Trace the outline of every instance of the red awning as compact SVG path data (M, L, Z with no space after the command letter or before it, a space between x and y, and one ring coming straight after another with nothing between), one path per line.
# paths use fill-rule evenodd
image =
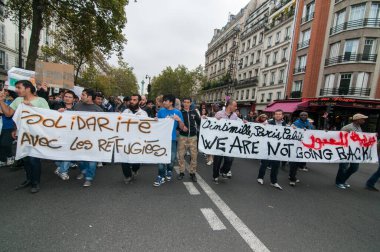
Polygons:
M279 109L283 110L286 113L292 113L302 108L308 107L308 101L299 101L295 102L275 102L267 106L267 108L263 111L266 112L274 112Z

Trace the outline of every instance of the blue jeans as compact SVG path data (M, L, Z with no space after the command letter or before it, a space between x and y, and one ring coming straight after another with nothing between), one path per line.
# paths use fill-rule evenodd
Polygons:
M369 187L374 187L378 180L379 180L380 176L380 156L379 158L379 166L377 171L370 177L366 183L366 186Z
M339 169L336 178L336 184L345 184L348 178L359 169L359 163L339 163Z
M172 172L175 160L176 160L177 152L177 145L176 140L172 140L171 153L171 162L168 164L158 164L158 174L159 176L164 177L166 176L166 172L168 171Z
M68 173L70 167L72 163L71 161L56 161L55 163L59 168L59 173Z
M85 179L89 181L92 181L94 179L97 165L97 162L82 161L80 162L79 163L79 167L81 171L85 176Z

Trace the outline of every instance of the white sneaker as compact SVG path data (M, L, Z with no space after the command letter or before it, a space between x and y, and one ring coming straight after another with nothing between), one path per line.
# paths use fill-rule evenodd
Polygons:
M54 172L54 174L59 175L59 167L57 167Z
M278 183L272 184L271 182L271 186L272 186L280 190L284 190L283 189Z
M98 163L97 164L98 169L99 167L103 167L103 166L102 162L100 162Z
M209 167L210 166L213 164L213 161L211 160L206 163Z
M84 174L83 173L79 173L81 174L77 175L76 179L80 180L84 178Z
M232 174L231 170L226 174L228 179L231 179L232 178Z
M6 165L10 166L14 164L14 157L9 157L11 158L7 158L7 162Z
M66 173L59 173L58 176L63 180L69 180L69 175Z
M7 165L6 162L1 162L0 160L0 167L3 167Z
M257 178L257 182L261 185L265 184L264 183L263 179L259 178L258 180Z

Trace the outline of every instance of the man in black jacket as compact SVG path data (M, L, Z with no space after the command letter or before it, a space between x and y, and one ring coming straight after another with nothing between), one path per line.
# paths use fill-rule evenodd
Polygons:
M263 181L267 167L271 167L271 175L270 173L271 186L280 190L282 190L282 188L277 182L277 178L278 172L280 165L280 161L272 160L261 160L261 162L259 172L257 179L257 182L262 185L263 185L264 181ZM268 121L268 124L272 125L283 126L287 126L285 121L283 119L283 111L281 110L276 110L274 114L274 118Z
M191 153L190 172L191 181L196 182L197 180L195 173L196 173L197 161L197 153L198 155L197 146L197 125L200 126L200 115L194 110L190 110L191 100L190 98L184 98L183 101L183 107L182 114L184 121L185 126L183 130L180 130L180 134L178 140L178 144L179 166L180 174L178 175L178 179L181 180L183 179L185 170L185 161L184 157L186 152L186 149L189 148Z

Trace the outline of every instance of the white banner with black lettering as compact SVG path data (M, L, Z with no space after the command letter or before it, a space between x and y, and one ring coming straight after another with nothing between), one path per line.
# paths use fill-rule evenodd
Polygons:
M171 153L171 134L174 124L172 119L155 120L151 118L140 118L133 115L128 115L117 113L80 112L66 111L62 113L52 110L36 108L22 104L17 110L14 117L18 130L18 138L16 159L30 156L54 160L83 161L112 162L112 156L115 162L132 163L170 163Z
M344 162L361 163L378 163L377 143L376 134L372 133L343 132L337 131L329 131L294 129L291 127L287 127L271 125L265 125L254 123L244 123L239 121L209 118L201 121L199 145L199 150L207 154L245 158L277 160L282 161L305 162L336 163Z

